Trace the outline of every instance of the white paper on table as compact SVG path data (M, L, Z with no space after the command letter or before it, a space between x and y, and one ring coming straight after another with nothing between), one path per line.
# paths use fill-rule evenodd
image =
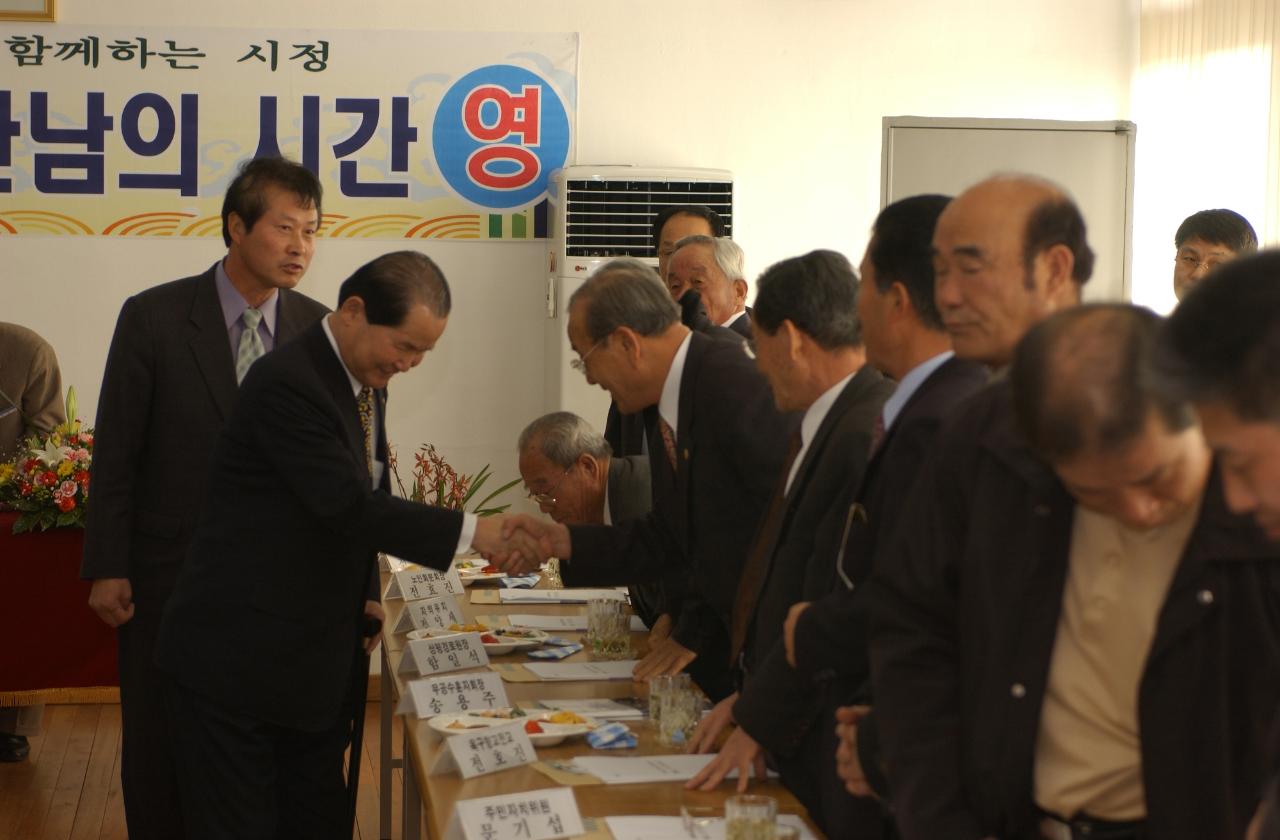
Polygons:
M513 614L508 616L508 621L512 626L523 627L552 631L585 631L587 627L587 616L583 613L573 615L559 616L524 614ZM647 629L639 616L632 615L630 622L630 631L635 632L643 632Z
M525 668L543 680L553 681L598 680L630 680L638 660L617 660L619 661L575 662L538 662L524 663Z
M681 817L655 816L616 816L604 818L614 840L688 840L690 835L686 832ZM725 840L725 826L723 817L698 823L703 832L698 835L704 840ZM779 814L776 822L799 828L801 840L817 840L798 814Z
M593 599L607 599L626 600L626 594L612 588L579 588L575 589L519 589L501 590L499 594L501 603L551 603L555 604L576 603L584 604Z
M603 756L580 756L573 759L574 768L598 777L606 784L621 784L686 781L694 777L714 758L716 754L675 754L671 755L615 757ZM735 770L724 778L737 778Z
M538 700L539 705L545 708L560 711L569 711L592 718L610 720L639 720L646 717L646 713L641 709L621 703L615 700L599 698L585 698L581 699L546 699Z

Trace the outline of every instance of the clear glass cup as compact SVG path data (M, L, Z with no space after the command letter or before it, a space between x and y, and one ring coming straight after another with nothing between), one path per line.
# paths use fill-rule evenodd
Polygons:
M774 840L800 840L801 834L799 829L792 825L780 822L776 822L774 832Z
M673 688L661 694L659 702L658 737L662 744L674 747L684 747L691 737L698 721L699 695L690 688Z
M777 801L772 797L756 795L736 795L725 800L725 840L774 840L777 814Z
M631 654L630 639L630 621L624 600L611 598L591 599L587 605L587 630L585 641L592 659L601 660L616 660L628 658Z
M556 590L563 589L563 583L560 573L560 562L558 558L549 558L542 569L543 575L543 588Z
M683 689L687 690L692 688L692 683L690 675L686 673L679 673L674 675L662 675L650 678L649 685L649 715L655 727L657 726L661 716L660 699L665 693L678 689Z

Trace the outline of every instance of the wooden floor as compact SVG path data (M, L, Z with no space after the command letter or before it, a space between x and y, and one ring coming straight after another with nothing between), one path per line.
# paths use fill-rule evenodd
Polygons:
M123 840L127 837L119 775L120 741L120 710L118 705L68 705L47 707L41 736L31 738L31 755L24 763L0 764L0 838L7 840ZM370 702L367 707L355 839L378 840L379 703ZM400 799L401 771L393 770L393 799L392 838L401 838ZM398 757L401 740L400 718L394 718L392 742Z

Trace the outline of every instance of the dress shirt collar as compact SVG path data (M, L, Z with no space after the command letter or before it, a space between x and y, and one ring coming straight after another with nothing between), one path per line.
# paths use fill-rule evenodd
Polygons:
M788 493L811 444L818 430L844 389L858 372L854 371L843 378L818 397L805 412L800 426L801 446L791 467L784 492Z
M243 313L249 306L247 302L234 286L225 271L224 262L220 260L215 266L215 283L226 326L228 330L239 321ZM262 315L262 322L270 336L275 337L279 295L275 290L258 308Z
M678 412L682 377L693 332L689 332L679 346L673 358L663 386L658 407L660 417L668 423L674 432L678 430Z
M357 396L364 387L350 372L342 358L336 339L329 322L329 316L325 316L321 320L324 332L339 362L347 376L353 390L353 394Z
M745 308L741 308L736 311L721 324L719 326L727 328L737 320L746 314Z
M942 365L954 356L954 352L949 350L935 356L916 366L904 376L891 396L885 403L882 410L883 424L886 431L890 428L914 392Z

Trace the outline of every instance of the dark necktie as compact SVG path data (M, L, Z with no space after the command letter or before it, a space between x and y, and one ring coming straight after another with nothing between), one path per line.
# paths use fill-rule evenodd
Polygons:
M801 448L801 436L798 429L792 435L784 465L758 534L749 551L734 604L731 629L731 663L736 663L744 647L759 595L768 572L770 560L780 534L787 510L787 484L792 468Z
M371 388L366 386L359 392L357 403L364 442L365 456L368 475L372 477L373 473L374 431L374 413L373 392Z
M671 426L663 419L659 416L659 427L667 459L674 473L677 469L676 446L675 433Z

